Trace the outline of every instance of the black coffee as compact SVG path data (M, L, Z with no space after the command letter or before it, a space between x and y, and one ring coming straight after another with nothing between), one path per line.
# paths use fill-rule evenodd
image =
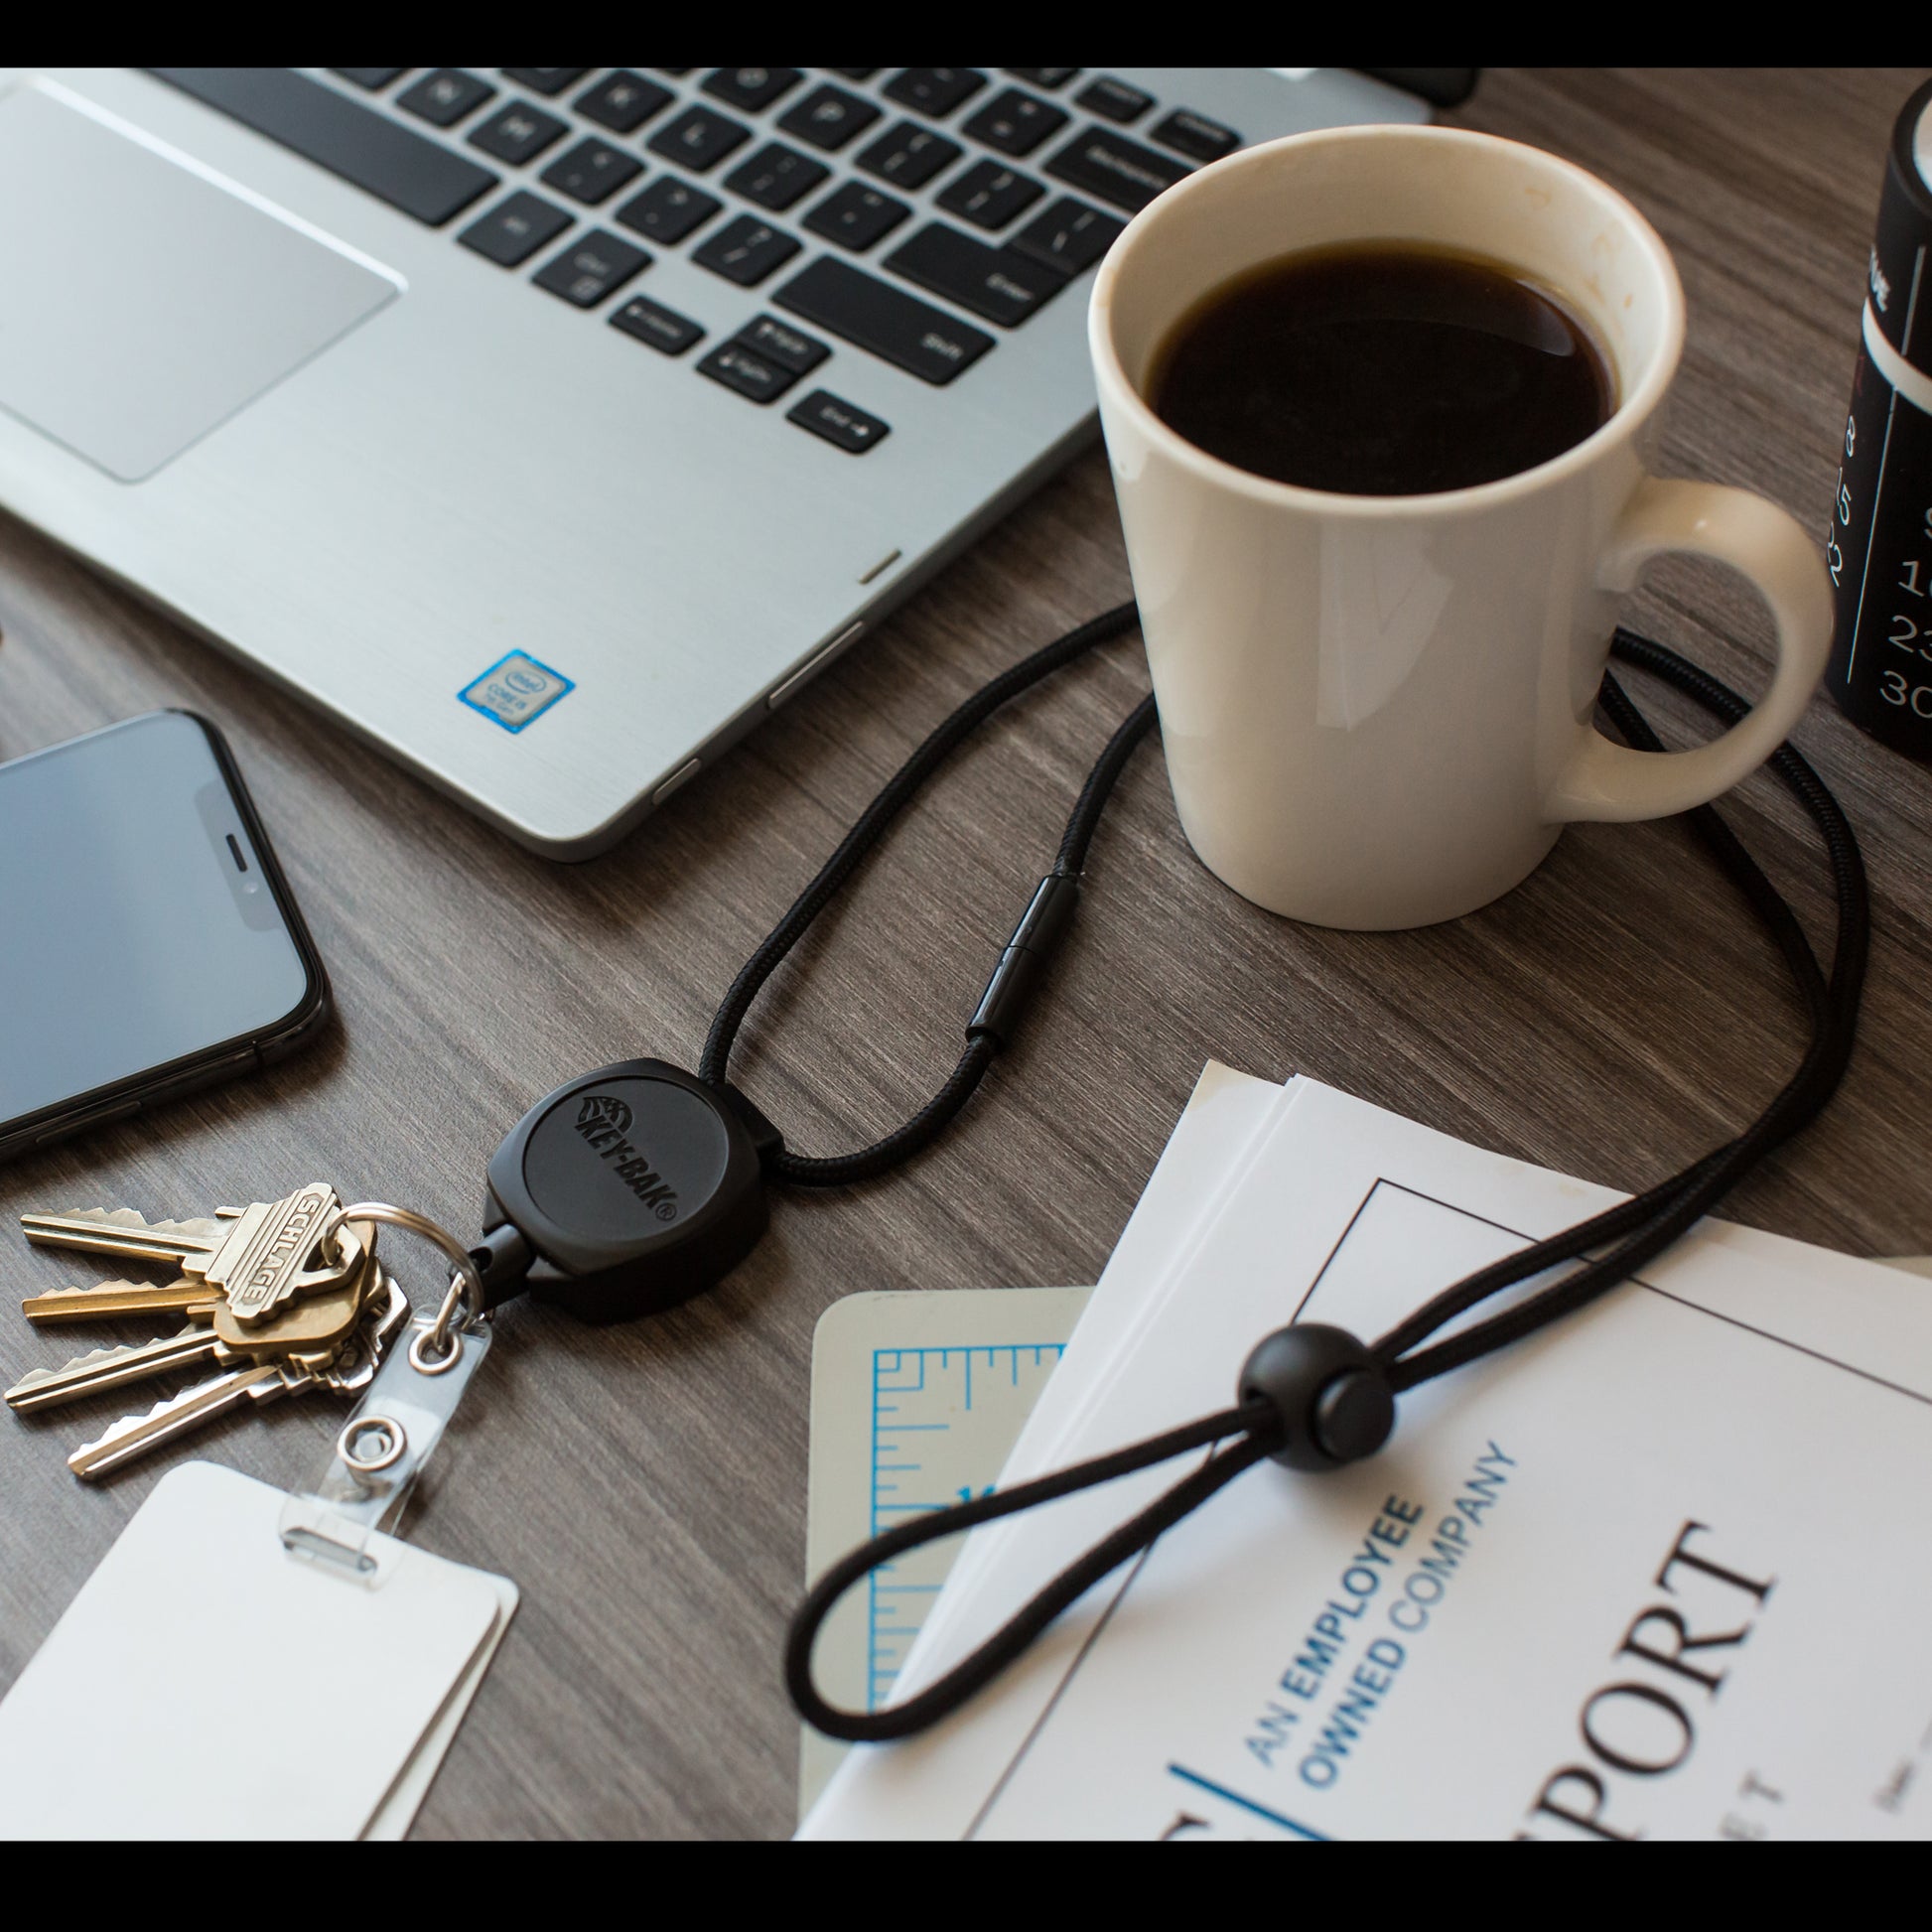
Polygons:
M1156 358L1149 399L1157 414L1182 437L1220 459L1267 479L1353 494L1408 495L1469 486L1525 471L1570 449L1606 421L1616 405L1610 370L1582 324L1550 295L1504 265L1412 244L1377 243L1309 252L1266 265L1214 291L1174 328Z

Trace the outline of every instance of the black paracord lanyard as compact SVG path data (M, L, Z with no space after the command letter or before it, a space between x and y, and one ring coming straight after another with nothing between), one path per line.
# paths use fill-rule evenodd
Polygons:
M1811 1020L1812 1040L1798 1070L1745 1132L1646 1192L1475 1272L1431 1300L1371 1345L1329 1325L1299 1323L1265 1337L1242 1365L1236 1406L1073 1467L922 1517L872 1540L833 1566L812 1588L791 1622L785 1657L786 1684L798 1712L821 1732L858 1742L901 1738L948 1716L1013 1662L1062 1610L1231 1480L1266 1456L1305 1471L1335 1468L1373 1453L1391 1433L1398 1394L1498 1349L1589 1304L1670 1246L1775 1149L1811 1122L1836 1089L1851 1053L1868 950L1869 902L1858 841L1838 802L1803 757L1786 744L1769 762L1823 833L1837 897L1837 932L1828 983L1789 904L1712 806L1686 814L1692 830L1740 890L1783 953ZM810 1673L813 1641L835 1602L873 1570L918 1546L1222 1442L1202 1464L1071 1564L970 1655L912 1698L876 1712L841 1711L820 1697ZM804 1184L836 1184L885 1173L931 1140L979 1084L1051 941L1064 926L1092 829L1127 757L1155 720L1150 698L1119 728L1083 788L1055 863L1003 956L968 1033L968 1047L951 1077L920 1113L870 1148L830 1161L780 1154L768 1164L773 1176ZM1134 622L1132 606L1111 613L1022 663L961 707L897 775L740 975L711 1028L700 1074L722 1083L731 1042L759 988L931 768L989 713L1052 669ZM1740 697L1670 650L1619 628L1613 655L1674 685L1729 725L1750 709ZM1507 1288L1587 1255L1569 1274L1450 1337L1431 1343L1440 1328ZM1664 747L1613 677L1606 674L1599 700L1604 717L1630 747L1657 753Z
M1388 1438L1400 1393L1508 1344L1595 1300L1668 1247L1773 1151L1811 1121L1837 1088L1851 1051L1868 949L1868 896L1856 838L1834 796L1789 744L1769 763L1823 832L1837 896L1837 933L1828 983L1790 906L1711 806L1687 813L1689 826L1742 893L1784 955L1811 1020L1812 1038L1799 1070L1744 1133L1644 1193L1474 1273L1435 1297L1371 1346L1335 1327L1300 1322L1262 1339L1241 1370L1237 1406L1081 1465L918 1519L856 1550L819 1580L794 1617L785 1653L788 1690L806 1721L838 1738L878 1741L914 1732L950 1713L1003 1669L1067 1605L1244 1469L1268 1455L1298 1469L1330 1469L1370 1454ZM886 1173L927 1146L961 1109L1012 1033L1048 955L1069 924L1096 822L1129 757L1157 719L1152 696L1131 711L1098 759L1069 817L1058 855L1003 951L966 1031L967 1046L950 1076L919 1112L871 1146L838 1157L801 1157L727 1078L731 1046L759 989L929 775L980 723L1047 675L1137 624L1132 603L1105 614L1026 658L959 705L893 776L739 974L714 1019L696 1074L652 1058L600 1067L554 1090L525 1115L489 1161L484 1237L471 1254L489 1308L529 1287L589 1320L618 1320L672 1306L715 1284L751 1250L767 1226L766 1180L835 1187ZM880 1564L930 1541L1231 1438L1235 1440L1070 1566L969 1657L920 1693L883 1712L840 1712L818 1696L809 1668L815 1634L838 1597ZM1665 648L1619 628L1612 654L1669 682L1730 725L1750 709L1735 693ZM1661 742L1608 673L1598 699L1607 722L1632 748L1661 753ZM1572 1261L1571 1272L1450 1337L1431 1341L1443 1326L1506 1289Z

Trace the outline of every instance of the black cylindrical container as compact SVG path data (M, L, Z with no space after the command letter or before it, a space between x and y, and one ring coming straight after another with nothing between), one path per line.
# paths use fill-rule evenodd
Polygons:
M1826 684L1846 714L1878 740L1932 763L1932 81L1912 95L1896 124L1869 262L1863 335L1826 551L1836 602L1835 641Z

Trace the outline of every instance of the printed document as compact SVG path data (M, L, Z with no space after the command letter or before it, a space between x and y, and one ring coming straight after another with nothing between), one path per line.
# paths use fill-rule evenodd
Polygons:
M1919 1501L1932 1466L1932 1300L1915 1278L1777 1237L1710 1221L1589 1311L1403 1397L1393 1440L1370 1461L1324 1476L1259 1464L1095 1589L991 1690L921 1738L853 1751L803 1829L807 1837L1346 1838L1412 1836L1545 1839L1924 1837L1932 1827L1932 1651L1923 1634L1932 1564ZM1371 1340L1434 1292L1477 1267L1616 1201L1616 1193L1469 1147L1303 1078L1278 1091L1211 1067L1002 1479L1009 1484L1229 1404L1247 1350L1290 1319L1333 1322ZM1190 1456L974 1533L894 1689L901 1697L966 1655L1074 1554L1195 1465Z

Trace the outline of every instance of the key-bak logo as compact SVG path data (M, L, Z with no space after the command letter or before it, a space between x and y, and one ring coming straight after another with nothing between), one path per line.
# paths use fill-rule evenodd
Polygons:
M588 1124L600 1121L606 1122L621 1135L627 1134L634 1118L628 1104L614 1096L593 1094L585 1099L581 1108L578 1123L580 1130Z
M651 1207L659 1220L668 1222L677 1215L676 1193L626 1137L632 1122L632 1112L624 1101L610 1095L589 1095L582 1102L575 1129L612 1169L645 1206Z

